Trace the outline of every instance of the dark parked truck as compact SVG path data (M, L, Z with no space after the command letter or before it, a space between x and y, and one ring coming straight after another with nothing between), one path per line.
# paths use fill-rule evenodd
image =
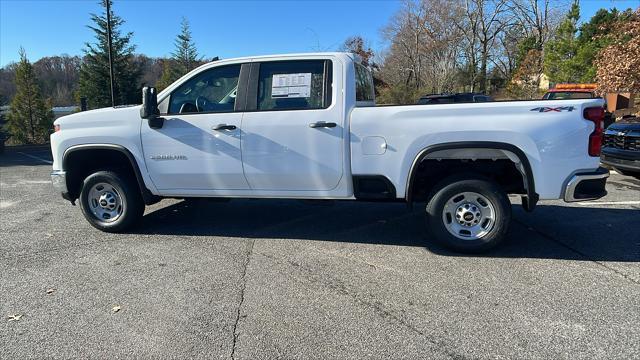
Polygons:
M494 100L490 96L478 93L456 93L454 94L434 94L426 95L422 97L418 100L418 104L424 105L437 104L464 103L489 102Z
M603 163L613 167L620 173L633 176L640 178L640 118L636 117L630 117L614 123L607 128L604 134L604 140L601 159Z

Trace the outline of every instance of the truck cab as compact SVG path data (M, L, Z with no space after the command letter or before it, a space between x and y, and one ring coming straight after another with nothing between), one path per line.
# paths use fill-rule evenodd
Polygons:
M262 192L280 192L284 195L312 196L318 191L327 196L347 195L344 187L336 191L345 171L345 108L342 97L333 91L343 86L344 62L340 57L325 56L306 61L286 57L226 63L222 60L211 67L200 69L185 81L179 81L158 95L158 108L164 121L162 126L154 128L143 122L140 137L151 181L160 192L177 196L202 195L247 196Z

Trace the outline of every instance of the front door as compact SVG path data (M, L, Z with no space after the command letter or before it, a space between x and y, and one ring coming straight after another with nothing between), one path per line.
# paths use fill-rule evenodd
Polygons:
M242 112L236 110L236 100L241 64L210 68L197 74L174 90L169 97L161 101L166 111L163 127L159 129L150 128L147 121L143 121L141 135L145 160L151 179L158 190L168 190L188 192L192 190L243 190L249 188L243 173L240 145Z
M332 73L340 74L340 71L332 71L332 62L328 60L296 60L294 61L275 61L252 64L250 89L254 85L254 91L249 90L246 94L255 94L254 98L248 95L247 102L247 110L253 110L244 114L243 121L242 152L245 176L252 190L290 191L326 191L334 189L339 183L343 172L343 144L344 132L341 108L335 101Z

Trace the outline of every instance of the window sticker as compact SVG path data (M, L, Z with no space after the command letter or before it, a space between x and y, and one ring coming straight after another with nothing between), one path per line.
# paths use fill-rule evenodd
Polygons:
M272 89L271 98L310 98L311 78L311 73L296 73L294 74L274 74L272 80Z

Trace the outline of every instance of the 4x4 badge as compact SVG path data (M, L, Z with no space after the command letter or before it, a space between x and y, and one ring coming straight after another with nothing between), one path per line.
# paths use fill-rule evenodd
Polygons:
M530 110L530 111L545 112L559 112L566 111L570 112L576 109L572 106L563 106L561 107L537 107Z

